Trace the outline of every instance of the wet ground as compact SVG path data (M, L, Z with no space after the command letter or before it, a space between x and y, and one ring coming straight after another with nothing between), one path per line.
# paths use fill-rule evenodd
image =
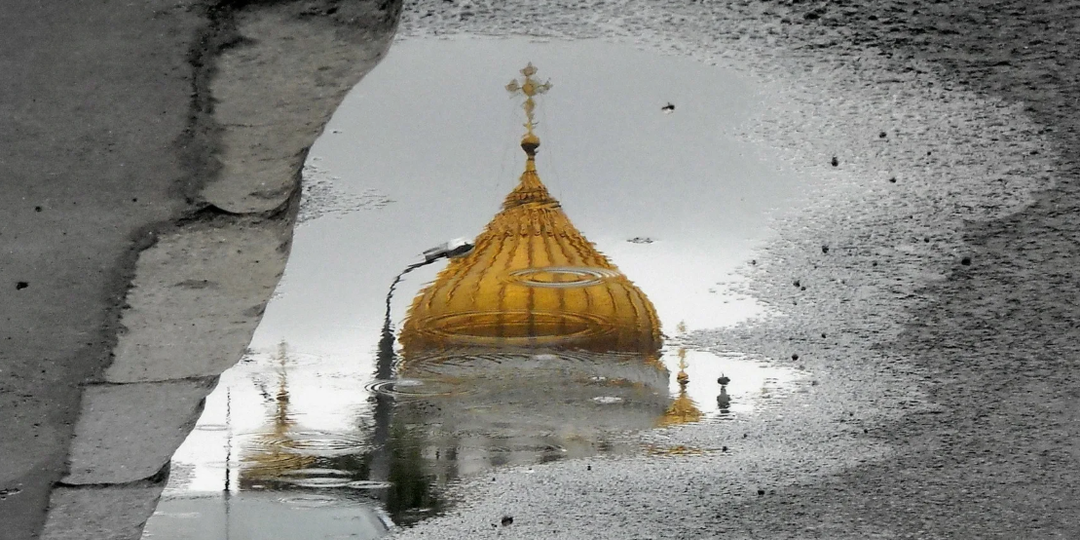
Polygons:
M1076 299L1070 281L1075 264L1077 220L1076 2L1030 3L1008 1L758 2L691 3L629 0L549 6L526 2L417 0L407 4L400 31L405 35L478 33L610 38L707 62L728 62L768 83L766 93L782 97L740 136L776 148L803 177L823 181L807 212L786 223L750 272L755 296L782 314L757 327L687 335L695 350L722 347L756 351L781 365L806 367L818 384L785 397L782 408L756 407L754 423L700 422L684 429L643 431L641 438L669 445L725 444L731 451L559 460L541 467L500 467L450 486L464 503L397 533L401 538L871 538L1074 538L1080 534L1076 469ZM5 393L0 537L35 537L48 501L47 538L136 536L158 493L153 474L135 485L108 473L86 486L57 485L78 406L79 385L108 362L136 254L146 244L125 235L152 222L171 226L177 215L157 211L185 203L164 192L206 176L203 161L225 149L195 133L196 155L176 172L174 143L189 116L206 119L202 106L222 98L204 86L213 72L243 81L234 95L261 97L241 129L271 125L265 103L300 102L316 130L320 123L293 81L336 79L324 72L343 39L300 41L352 17L347 4L312 12L319 2L247 4L243 18L202 19L201 2L150 14L151 5L7 10L13 70L13 134L14 194L0 202L15 218L2 235L19 256L8 266L10 341L13 392ZM241 64L206 63L220 37L246 56ZM198 303L198 320L233 320L220 301ZM160 413L146 424L187 432L187 424ZM269 96L249 83L270 74L284 74ZM130 214L131 186L148 189L137 197L153 214ZM216 216L217 234L237 230L235 217ZM186 315L169 305L164 322L187 326ZM142 429L121 417L111 437ZM234 267L254 270L256 260L227 255ZM100 105L124 104L122 114L104 107L84 107L88 94ZM90 385L93 391L127 391L137 385ZM296 77L301 66L319 66L319 77ZM71 35L69 40L22 39L23 35ZM238 42L233 22L254 39ZM229 348L227 340L208 347L214 355ZM283 68L275 51L297 61ZM164 269L189 268L187 257ZM138 275L161 280L161 268ZM122 19L125 40L113 40ZM83 409L81 422L101 412ZM69 211L48 213L62 201ZM123 445L143 448L134 436Z
M387 59L349 95L312 151L305 169L306 186L290 264L243 361L223 375L193 433L174 455L168 487L146 530L146 538L289 537L296 529L322 537L378 537L394 524L407 525L463 502L447 488L495 469L601 456L728 452L722 443L686 446L639 439L639 432L701 422L748 422L757 408L808 383L807 374L732 350L702 350L685 337L695 330L730 326L769 311L750 296L739 272L770 236L769 224L796 209L803 186L764 150L733 136L751 114L768 103L752 81L720 68L598 41L559 42L518 39L407 39L396 44ZM553 89L538 99L539 175L571 221L610 263L611 268L547 261L511 273L537 296L559 296L559 308L533 308L531 326L515 338L504 324L496 334L482 323L467 323L460 332L470 339L423 348L393 339L410 315L421 318L412 299L426 287L437 289L443 260L409 273L388 294L397 274L423 258L420 252L458 235L471 238L482 230L519 179L526 157L518 146L525 113L503 87L528 61L542 67L538 78L553 80ZM589 290L627 286L656 312L656 320L619 327L616 305L597 307ZM642 343L596 338L636 332L662 337ZM581 290L587 296L579 309L569 300Z

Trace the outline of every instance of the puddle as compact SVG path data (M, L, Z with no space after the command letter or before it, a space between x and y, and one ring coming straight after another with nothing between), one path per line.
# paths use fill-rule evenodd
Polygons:
M736 355L695 350L687 337L694 330L731 325L767 310L742 294L736 272L766 237L770 217L795 203L799 187L734 134L760 104L753 85L719 68L600 42L544 43L513 40L418 40L395 43L386 60L350 94L310 153L304 207L288 268L243 361L223 375L197 426L175 455L169 485L143 536L150 538L224 538L237 531L258 538L324 537L377 538L393 524L409 524L446 508L445 488L459 478L510 465L532 465L593 455L647 453L634 431L735 418L788 391L798 374ZM471 251L421 267L425 250L460 236L475 244ZM526 135L523 91L551 77L555 86L535 98L534 135ZM518 73L528 60L542 69L527 80ZM505 85L517 74L517 96L510 98Z

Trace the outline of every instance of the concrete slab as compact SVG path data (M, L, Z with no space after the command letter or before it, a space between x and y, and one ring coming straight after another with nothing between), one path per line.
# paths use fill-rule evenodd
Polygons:
M190 380L161 383L147 383L91 386L84 391L81 412L69 456L69 471L62 481L68 484L118 484L143 480L158 473L190 431L202 410L203 400L217 384L215 380Z
M191 226L163 237L152 247L141 253L136 268L137 276L126 300L130 308L123 312L121 322L123 329L114 353L116 358L106 373L106 380L115 383L144 382L216 376L238 361L284 268L287 257L291 231L288 223L276 222L270 224L221 227L210 223Z
M385 51L385 47L362 46L342 39L340 31L332 22L316 19L298 19L286 9L260 9L238 16L238 26L242 41L226 50L218 60L218 74L210 85L215 101L214 117L222 127L220 160L222 168L219 178L207 185L202 194L206 201L229 212L252 213L271 211L284 203L298 185L298 172L306 156L306 152L347 91L372 68Z
M142 484L131 486L90 487L82 488L61 487L53 490L49 503L49 511L40 540L138 540L141 536L143 526L153 512L165 485L163 481L156 484Z

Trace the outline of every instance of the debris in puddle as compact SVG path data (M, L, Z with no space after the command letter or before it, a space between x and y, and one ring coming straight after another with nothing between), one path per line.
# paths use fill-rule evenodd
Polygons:
M648 237L636 237L626 240L631 243L640 244L650 244L656 241L652 238Z

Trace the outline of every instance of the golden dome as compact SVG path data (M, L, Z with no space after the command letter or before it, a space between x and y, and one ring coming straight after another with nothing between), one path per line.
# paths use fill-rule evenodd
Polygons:
M605 352L644 352L654 359L660 344L660 326L654 307L647 297L578 231L542 183L536 169L535 156L541 140L533 133L533 97L551 87L532 80L535 69L531 65L522 71L524 82L514 81L506 88L526 95L527 132L520 143L527 157L520 183L506 196L502 208L477 238L469 255L451 260L443 271L414 299L400 337L406 360L417 353L462 346L549 346Z

